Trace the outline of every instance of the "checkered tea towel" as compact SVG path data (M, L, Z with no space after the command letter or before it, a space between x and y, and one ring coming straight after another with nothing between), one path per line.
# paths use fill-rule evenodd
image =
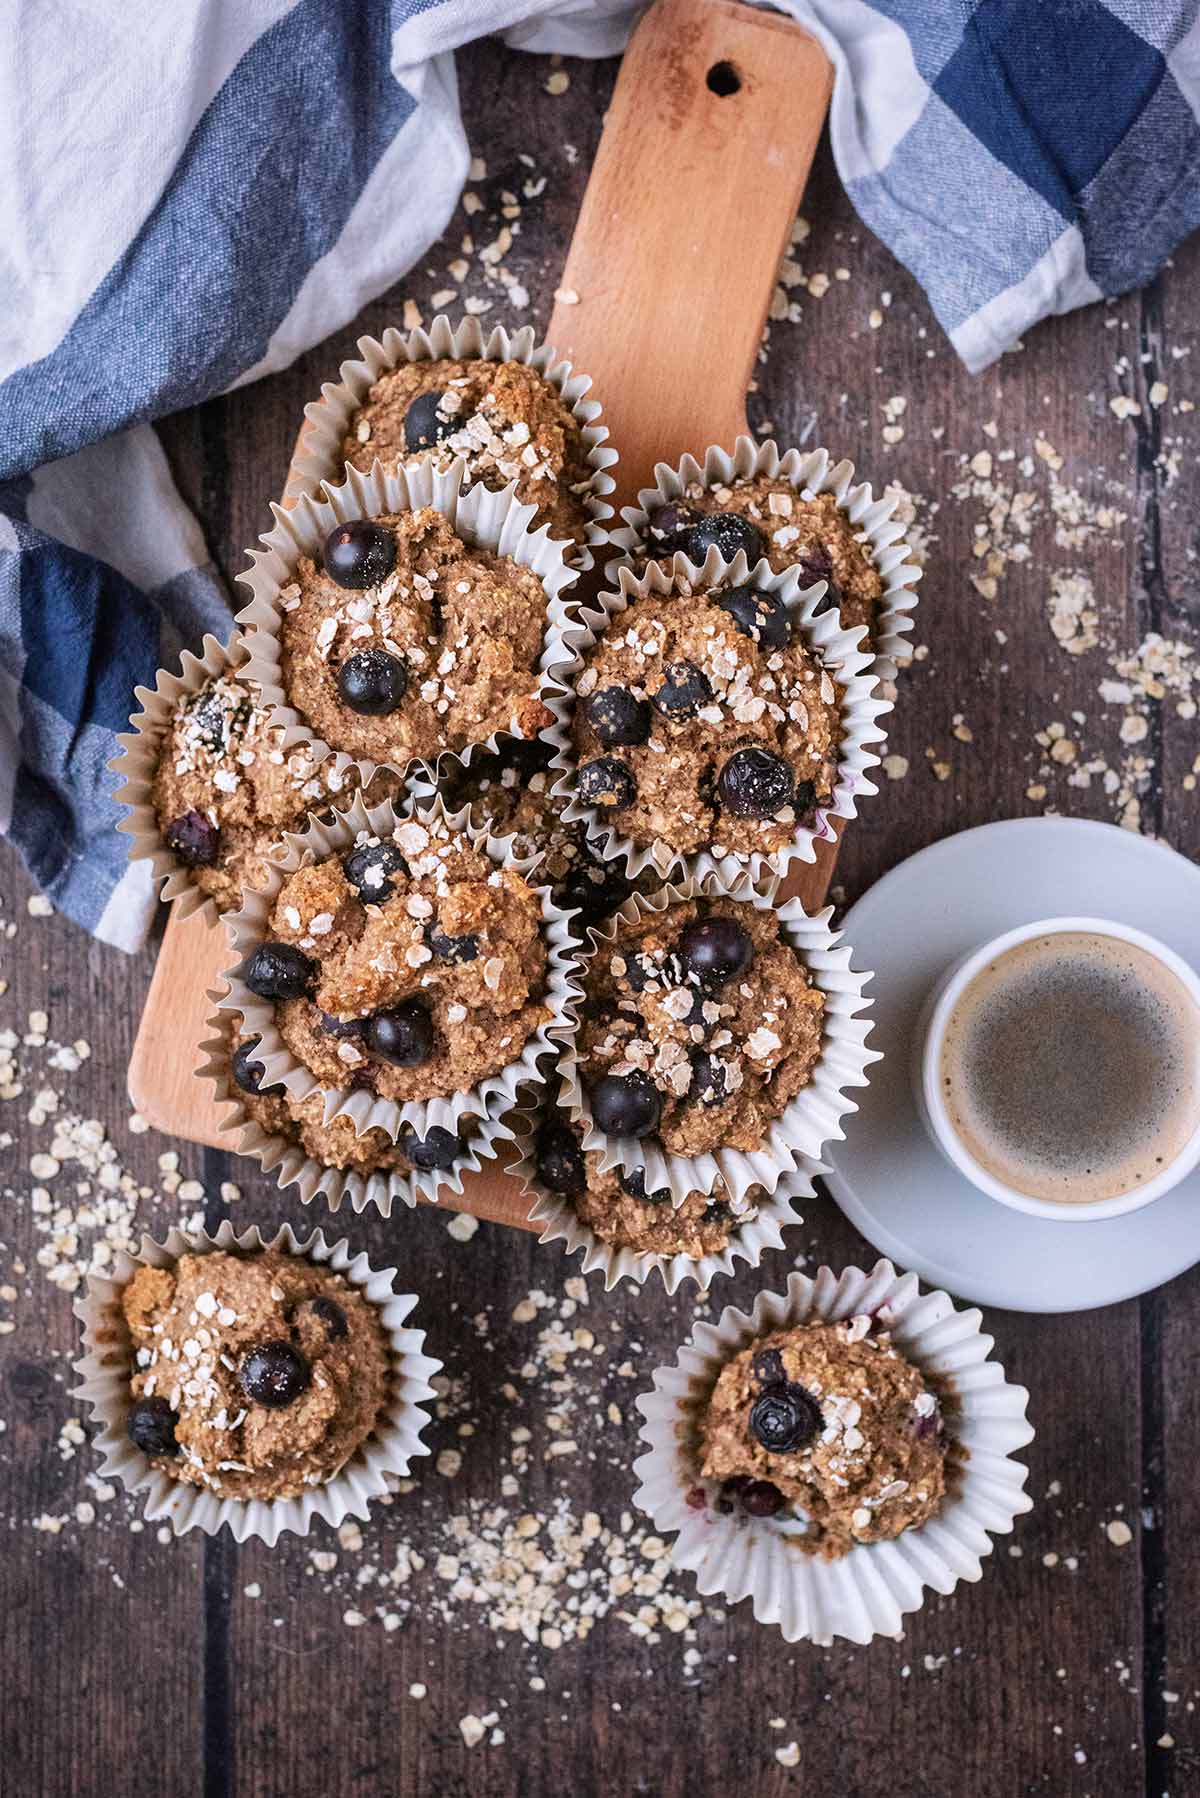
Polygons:
M0 183L0 824L56 906L105 940L132 950L142 941L153 906L144 863L127 866L106 766L132 705L132 689L206 629L227 630L229 601L171 478L149 421L285 365L401 276L446 227L467 174L468 152L453 68L454 47L492 32L523 49L595 56L619 50L639 10L622 0L235 0L127 0L119 6L9 0L1 65L4 178ZM1040 317L1144 283L1200 217L1200 43L1195 0L784 0L783 7L820 36L837 69L830 128L839 170L861 215L924 284L938 317L969 368L982 368Z

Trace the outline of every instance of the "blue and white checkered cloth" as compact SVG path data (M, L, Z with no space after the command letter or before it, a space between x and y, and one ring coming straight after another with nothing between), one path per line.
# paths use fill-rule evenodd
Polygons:
M146 863L126 866L106 764L131 707L132 689L206 630L228 628L228 599L173 483L150 421L285 365L401 276L447 225L467 174L468 154L453 70L454 47L491 32L524 49L596 56L619 50L639 9L625 0L180 0L132 0L112 9L53 0L22 9L7 34L0 120L7 147L0 191L0 824L58 908L107 941L136 948L153 910ZM1200 220L1200 38L1196 0L783 0L782 7L820 36L837 69L830 128L839 171L863 219L915 273L965 364L982 369L1041 317L1143 284Z

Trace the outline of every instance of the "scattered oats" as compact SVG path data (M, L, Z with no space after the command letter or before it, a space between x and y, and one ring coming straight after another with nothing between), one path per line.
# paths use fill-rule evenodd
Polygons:
M897 753L893 753L886 756L881 763L885 773L890 780L898 780L904 778L909 771L909 762L906 757Z
M465 1744L468 1748L472 1748L480 1743L484 1738L487 1732L485 1725L480 1718L472 1713L468 1713L460 1719L458 1726Z
M1121 1519L1115 1519L1108 1522L1105 1526L1105 1532L1110 1544L1119 1547L1127 1546L1132 1540L1132 1532L1129 1525Z
M800 1760L800 1752L798 1744L794 1740L775 1751L775 1758L780 1765L790 1768L797 1766Z
M53 915L53 906L47 897L39 893L34 893L27 898L27 912L32 917L47 917Z
M447 1233L456 1241L460 1243L466 1243L474 1236L479 1226L479 1219L470 1213L462 1212L450 1219L447 1225Z
M557 302L564 305L572 306L579 303L580 297L576 290L568 288L560 288L555 290L554 297Z
M570 85L570 78L566 71L560 70L554 70L549 76L544 85L547 93L556 97L565 93Z
M436 1470L443 1478L452 1479L456 1477L461 1469L462 1463L462 1454L456 1449L449 1448L441 1450L436 1459Z
M1109 399L1109 408L1117 419L1123 420L1141 415L1141 405L1129 396L1120 394Z

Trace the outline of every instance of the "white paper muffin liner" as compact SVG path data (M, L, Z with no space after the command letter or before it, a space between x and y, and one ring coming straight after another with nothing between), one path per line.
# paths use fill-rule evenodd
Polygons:
M878 766L886 734L878 722L893 706L882 694L870 655L857 647L865 632L842 630L836 609L813 615L828 585L822 581L801 589L796 568L775 575L764 558L752 570L743 551L727 562L714 547L699 567L680 553L673 558L670 573L653 562L639 578L625 565L617 570L616 587L605 587L598 596L596 609L580 607L578 620L561 622L554 635L564 660L552 663L553 678L543 700L555 714L556 725L541 734L556 744L554 795L570 798L562 814L569 822L585 821L590 845L600 859L621 862L631 880L648 867L664 878L715 870L731 881L748 872L755 883L783 875L793 863L814 861L816 842L834 837L833 818L854 818L858 800L878 790L867 771ZM639 847L594 807L574 797L577 764L569 729L575 706L574 684L595 644L636 598L671 592L674 581L682 577L696 590L752 581L756 587L781 597L808 648L816 653L844 691L839 708L843 734L838 753L837 777L831 799L816 808L812 825L797 824L793 841L773 852L716 854L716 847L685 855L661 841Z
M899 524L893 520L899 497L884 495L876 501L869 483L854 484L855 465L844 459L835 462L824 447L805 452L793 448L782 452L772 439L759 443L744 435L736 440L732 454L719 446L709 446L701 462L686 454L675 469L664 463L655 464L655 485L639 491L637 506L621 509L625 525L610 532L611 545L622 552L622 564L631 564L645 552L645 529L650 513L659 506L680 499L688 486L697 483L709 488L756 476L785 479L802 498L830 491L869 550L883 585L874 635L874 670L882 680L894 680L898 661L912 654L908 641L919 596L913 590L922 572Z
M552 1015L529 1037L519 1055L500 1072L461 1093L402 1103L361 1090L326 1087L285 1045L276 1024L274 1004L253 994L242 979L245 962L266 936L269 918L284 880L298 868L350 849L360 831L389 836L402 818L390 800L369 808L358 794L350 807L325 824L314 818L303 833L286 835L284 852L272 862L265 888L244 891L242 910L224 917L235 963L221 975L225 990L212 994L220 1012L240 1012L246 1033L261 1038L255 1057L265 1068L263 1085L282 1084L301 1097L320 1089L325 1095L324 1122L339 1114L351 1117L359 1134L375 1126L397 1141L404 1125L412 1127L422 1139L433 1126L456 1131L462 1118L497 1119L516 1104L520 1087L543 1081L539 1063L574 1027L571 1003L579 994L575 978L579 951L568 920L552 903L548 887L534 888L541 898L543 929L548 956L544 1000ZM444 822L497 862L525 876L536 864L536 858L512 859L484 831L470 825L467 807L451 815L439 796L430 805L406 815L428 823Z
M947 1596L960 1581L978 1581L994 1534L1007 1534L1032 1502L1024 1490L1028 1469L1013 1457L1035 1434L1026 1417L1027 1390L1006 1380L976 1309L958 1310L944 1291L921 1293L917 1278L880 1259L870 1273L851 1267L838 1276L825 1266L813 1278L793 1273L784 1293L761 1293L749 1315L729 1306L716 1324L698 1323L674 1364L655 1370L652 1390L636 1400L645 1420L639 1437L649 1448L633 1465L640 1482L633 1499L662 1533L678 1533L670 1551L673 1564L695 1572L700 1593L737 1602L748 1597L758 1622L777 1624L786 1640L828 1645L838 1636L859 1644L901 1633L904 1617L922 1606L927 1588ZM766 1519L715 1510L719 1484L700 1475L699 1428L701 1416L723 1365L760 1336L816 1318L836 1320L864 1314L890 1330L895 1347L922 1371L950 1384L955 1411L947 1417L948 1433L966 1456L948 1468L948 1493L935 1517L891 1541L856 1545L840 1560L823 1562L788 1542L804 1529L793 1515ZM687 1502L699 1490L707 1495L703 1509Z
M561 1243L567 1256L582 1252L581 1273L601 1272L606 1292L626 1278L643 1287L657 1271L668 1294L674 1294L686 1280L693 1280L704 1290L718 1277L735 1273L740 1261L757 1268L765 1250L783 1248L783 1230L804 1221L795 1201L814 1197L813 1176L825 1171L816 1163L806 1163L782 1177L773 1193L760 1196L755 1217L734 1227L724 1250L701 1257L639 1251L603 1240L579 1215L570 1199L547 1189L537 1176L536 1135L541 1113L538 1107L528 1107L512 1117L519 1156L509 1171L522 1180L533 1201L528 1217L542 1226L538 1243Z
M254 1160L268 1173L274 1173L279 1189L296 1186L301 1202L308 1205L323 1195L331 1212L336 1213L345 1202L356 1214L373 1207L386 1219L398 1205L413 1209L421 1199L437 1204L444 1193L462 1194L465 1176L480 1172L484 1161L496 1156L499 1144L515 1136L509 1122L502 1119L463 1118L469 1150L448 1170L381 1168L370 1173L331 1167L310 1156L298 1139L268 1131L250 1115L243 1095L231 1077L231 1018L217 1014L207 1021L211 1034L198 1045L203 1058L195 1072L212 1084L222 1117L217 1130L230 1136L229 1151Z
M200 656L184 650L178 674L165 669L157 671L155 688L136 687L135 696L142 709L130 718L131 731L117 736L122 752L107 765L123 779L113 798L130 809L116 828L130 837L129 860L149 859L164 902L174 902L181 920L201 911L214 924L220 914L215 898L199 886L193 873L163 841L153 796L155 780L165 738L181 698L198 692L208 681L225 673L248 673L246 648L241 634L235 631L226 646L209 633L203 639ZM338 751L333 757L335 781L355 766L352 757ZM330 793L329 803L336 803L336 793Z
M194 1527L214 1536L226 1525L237 1542L256 1537L271 1546L284 1531L305 1535L318 1517L335 1528L347 1517L367 1518L370 1501L389 1493L389 1478L405 1478L414 1459L431 1451L420 1436L430 1417L422 1405L435 1394L429 1380L444 1364L423 1353L424 1331L404 1327L418 1298L394 1292L395 1269L374 1270L365 1254L354 1254L343 1239L329 1244L319 1230L299 1239L287 1224L268 1239L255 1226L238 1233L225 1221L214 1235L174 1228L161 1243L144 1234L135 1257L119 1249L110 1273L91 1275L73 1307L83 1326L83 1356L73 1364L80 1379L72 1394L88 1404L99 1430L95 1445L102 1458L100 1472L135 1493L146 1493L143 1514L147 1522L167 1521L177 1536ZM252 1253L271 1248L332 1268L376 1307L390 1344L393 1367L391 1393L369 1437L335 1476L296 1499L253 1500L220 1497L208 1489L170 1478L129 1440L126 1428L132 1370L127 1334L120 1308L121 1292L139 1265L167 1268L185 1254L203 1255L217 1251Z
M851 968L852 950L830 926L832 906L810 917L797 899L776 907L774 887L758 890L747 877L731 882L712 871L646 896L634 894L602 927L590 930L592 945L580 970L581 994L571 1007L578 1018L586 1002L582 990L589 962L613 943L619 921L632 922L687 899L724 897L777 915L783 927L782 936L801 956L825 998L822 1049L809 1081L769 1126L759 1149L749 1152L727 1148L692 1157L669 1153L654 1139L608 1137L595 1126L579 1066L576 1039L565 1041L559 1062L563 1110L582 1129L583 1149L601 1151L600 1170L644 1168L649 1191L669 1186L677 1205L691 1192L711 1193L719 1175L730 1194L743 1199L755 1185L771 1195L802 1158L819 1164L823 1146L844 1136L840 1120L858 1109L847 1090L869 1084L868 1068L882 1056L865 1045L872 1026L864 988L874 975Z
M304 494L288 510L273 504L274 528L259 539L264 548L250 552L252 568L238 578L253 596L236 616L245 633L250 659L246 672L261 685L275 725L286 727L285 745L310 740L317 762L334 752L303 714L290 705L284 683L279 636L284 612L280 596L303 557L318 558L327 535L339 522L433 506L468 544L508 557L535 573L547 595L547 622L536 693L545 704L551 661L561 659L559 631L569 616L563 596L578 576L563 560L563 544L550 540L546 526L530 530L535 508L516 501L512 487L493 493L480 483L463 492L464 465L456 463L443 472L419 463L389 475L378 464L368 476L347 466L343 486L325 486L321 501ZM501 739L516 733L506 729L459 750L444 749L434 759L439 765L444 757L468 764L475 749L496 749ZM402 774L414 758L380 763L362 756L355 759L364 785L380 765Z
M341 482L346 465L342 447L353 415L367 400L370 389L381 376L407 363L432 360L518 362L535 369L557 391L579 425L593 478L584 505L589 517L584 548L569 547L573 568L582 573L593 567L595 547L607 545L613 509L606 499L616 485L610 471L618 461L617 451L609 445L600 403L587 396L593 383L588 375L573 372L570 362L556 360L554 349L538 342L530 325L511 333L499 325L486 332L478 319L470 316L453 326L445 315L438 315L428 327L406 332L390 327L379 340L366 335L358 340L359 356L340 365L338 382L324 382L320 399L305 407L305 424L285 489L285 500L317 492L323 480Z

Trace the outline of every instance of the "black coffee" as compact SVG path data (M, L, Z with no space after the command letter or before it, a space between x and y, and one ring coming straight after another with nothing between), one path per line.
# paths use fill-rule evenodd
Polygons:
M1118 1196L1154 1178L1178 1156L1200 1123L1200 1013L1182 982L1149 953L1118 939L1083 931L1036 937L1003 954L972 980L956 1005L943 1039L939 1076L951 1123L963 1146L994 1178L1031 1197L1063 1203L1082 1203Z

